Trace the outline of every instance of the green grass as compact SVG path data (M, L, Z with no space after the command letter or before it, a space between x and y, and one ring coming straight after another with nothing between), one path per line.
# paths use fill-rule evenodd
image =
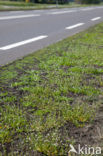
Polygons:
M103 45L102 47L103 39L102 35L103 31L103 23L102 23L86 31L52 45L44 49L30 55L26 57L21 60L16 61L6 66L0 67L0 148L3 154L8 154L12 155L15 153L18 155L30 155L28 154L38 155L59 156L57 155L64 156L68 154L69 148L69 144L76 144L75 131L73 136L70 129L73 131L83 127L89 124L93 124L96 114L98 109L102 103L103 95ZM82 142L87 138L83 138ZM88 144L91 142L87 142Z
M29 3L16 1L4 1L0 0L0 5L14 6L32 6L36 4L33 3Z
M20 2L10 1L6 1L0 0L0 11L2 11L9 10L7 11L12 10L27 10L42 9L51 9L56 8L56 4L42 4L32 3ZM76 7L87 6L89 5L84 5L73 3L68 3L70 4L58 5L58 8L67 8Z

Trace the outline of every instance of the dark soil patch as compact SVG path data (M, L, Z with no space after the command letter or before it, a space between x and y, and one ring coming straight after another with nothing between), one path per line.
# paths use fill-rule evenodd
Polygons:
M102 104L97 113L95 120L91 123L88 124L88 123L82 128L77 128L76 126L69 122L65 124L66 133L67 132L69 137L71 138L69 139L74 139L75 141L75 145L76 149L79 143L82 146L88 145L89 147L89 145L93 147L101 147L103 151L103 104ZM65 131L62 129L64 129L62 126L60 130L62 133L62 135L65 135Z

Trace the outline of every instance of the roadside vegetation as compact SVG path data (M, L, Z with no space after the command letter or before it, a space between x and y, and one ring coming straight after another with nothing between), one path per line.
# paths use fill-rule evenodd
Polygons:
M15 10L13 11L20 10L29 10L44 9L48 9L59 8L57 9L64 8L79 7L83 6L82 7L88 6L88 4L81 4L72 2L64 4L61 4L57 5L53 3L54 4L49 3L51 4L46 3L40 4L42 3L34 3L30 2L28 3L20 1L8 1L0 0L0 11L10 11Z
M103 77L103 23L102 23L86 31L73 36L50 46L42 50L36 52L12 63L4 66L0 67L0 147L1 155L15 155L22 156L26 155L45 156L67 156L68 154L70 144L74 145L75 147L79 144L84 145L99 146L103 147Z
M2 11L6 11L4 10L8 11L11 10L9 11L14 10L29 10L44 9L51 9L56 8L56 4L46 4L34 3L30 2L32 3L21 2L17 2L13 1L15 2L11 1L0 1L0 10ZM58 8L62 8L75 7L79 7L82 5L78 4L70 3L71 4L58 5Z

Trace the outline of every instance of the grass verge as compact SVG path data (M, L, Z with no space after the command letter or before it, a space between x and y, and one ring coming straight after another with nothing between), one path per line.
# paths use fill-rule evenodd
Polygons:
M13 11L18 10L29 10L44 9L51 9L56 8L56 4L44 4L30 3L21 2L5 1L0 0L0 11L8 11L15 10ZM67 8L76 7L80 7L83 6L81 7L87 6L89 5L85 5L77 4L72 2L72 3L62 5L58 5L58 8Z
M51 156L67 156L69 149L69 144L73 144L75 147L79 144L84 145L89 145L93 146L97 145L103 147L103 44L103 23L102 23L86 31L52 45L46 48L24 58L2 67L0 67L0 147L1 155L7 155L5 154L16 155L22 155L20 156L29 155L42 156L46 155Z

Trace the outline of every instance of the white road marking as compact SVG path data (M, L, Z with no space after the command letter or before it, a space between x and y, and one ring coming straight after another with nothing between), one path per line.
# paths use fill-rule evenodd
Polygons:
M23 13L25 11L11 11L8 13Z
M70 11L62 11L49 13L50 14L54 14L52 15L59 14L63 14L67 13L76 12L76 10L70 10L72 11L68 10Z
M46 12L43 10L30 10L33 12Z
M85 8L80 10L82 10L83 11L87 11L95 9L93 8Z
M97 6L99 7L94 7L98 9L100 8L103 8L103 6Z
M43 39L49 37L45 35L46 36L40 36L30 39L16 43L11 44L3 47L0 47L0 50L7 50L17 47L30 43Z
M4 20L13 19L26 18L31 17L40 16L40 14L32 14L28 15L24 15L12 16L8 16L0 17L0 20Z
M86 23L79 23L68 27L65 28L67 29L71 29L84 25Z
M92 19L91 20L91 21L95 21L101 19L101 17L96 17Z

